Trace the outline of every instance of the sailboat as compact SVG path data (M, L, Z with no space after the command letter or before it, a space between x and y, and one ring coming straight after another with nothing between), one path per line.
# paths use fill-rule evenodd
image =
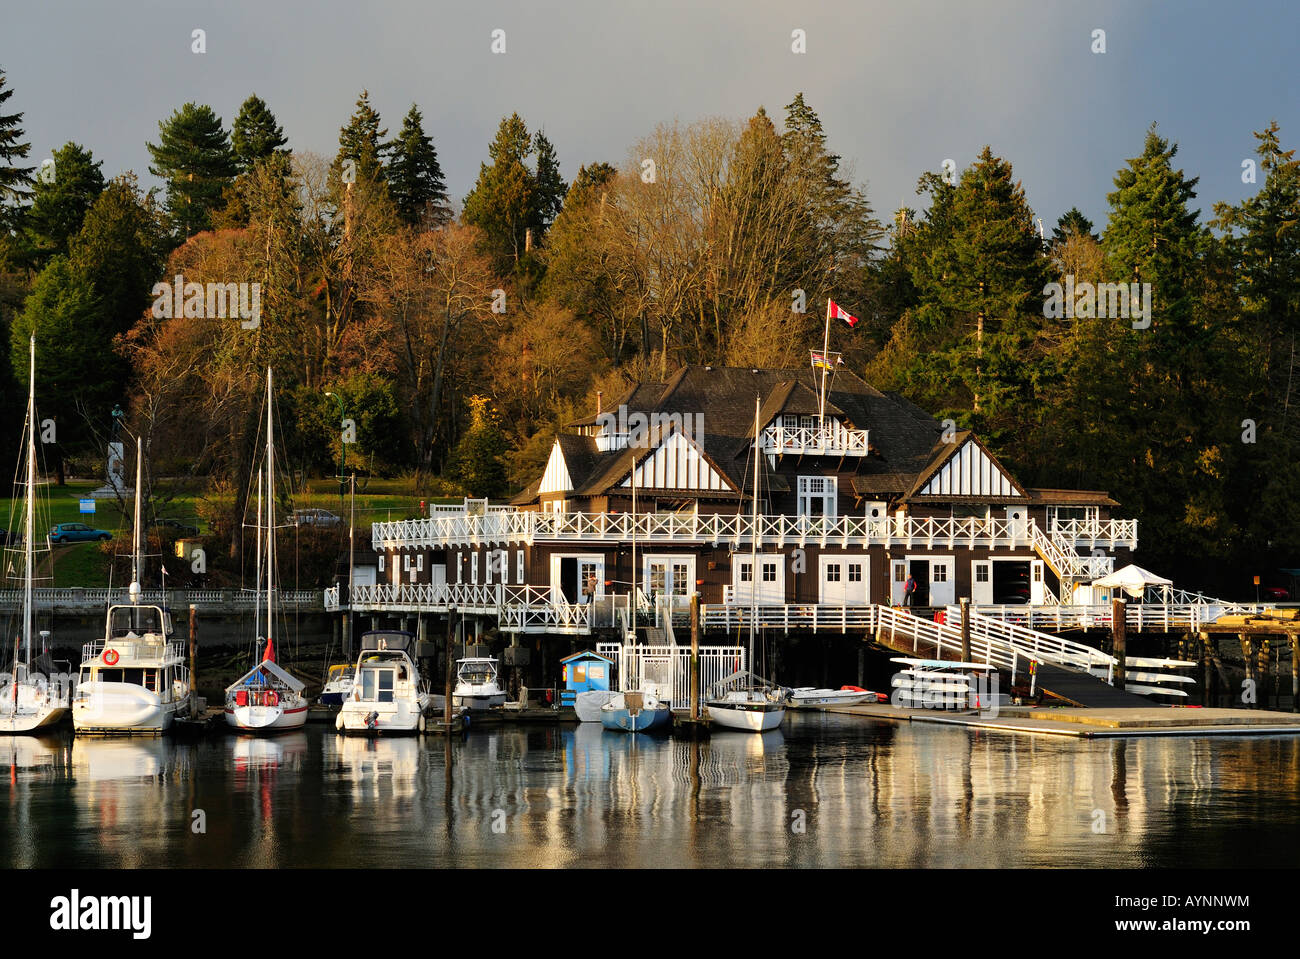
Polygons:
M756 732L774 729L780 725L785 716L785 695L783 691L754 685L754 650L757 614L757 597L759 578L757 555L760 532L759 499L760 455L760 400L756 397L754 440L755 451L753 505L751 539L751 571L750 588L751 608L748 651L749 683L746 688L730 691L718 699L709 700L706 705L710 719L720 727Z
M272 732L301 728L306 723L308 703L301 693L305 685L276 663L273 643L275 547L274 441L272 407L272 373L268 366L266 389L266 450L265 477L266 511L265 541L262 537L262 479L259 474L257 539L258 571L257 594L262 590L262 567L265 571L266 636L262 661L226 688L224 714L228 726L245 731ZM259 603L255 602L255 633L257 629Z
M15 638L13 667L4 686L0 688L0 735L46 730L65 719L69 710L69 692L62 683L50 683L54 679L33 669L32 637L35 613L33 582L34 571L36 418L35 401L35 337L30 342L29 403L25 431L24 458L26 462L24 507L23 562L23 594L21 635ZM43 656L46 672L52 672L48 656Z
M141 604L143 561L142 515L141 510L143 450L138 437L135 497L132 582L129 587L130 604L113 604L107 611L104 639L84 645L75 697L72 702L74 728L78 733L159 734L170 728L176 717L188 715L191 707L191 684L182 644L171 640L173 629L170 613L160 606Z

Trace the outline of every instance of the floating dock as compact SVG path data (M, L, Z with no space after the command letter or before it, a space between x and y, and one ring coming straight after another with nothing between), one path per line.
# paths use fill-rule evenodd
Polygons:
M997 730L1015 733L1096 738L1151 736L1300 735L1300 714L1265 710L1149 706L1132 708L1052 708L1008 706L982 712L897 707L887 704L827 707L826 712L897 722L919 722Z

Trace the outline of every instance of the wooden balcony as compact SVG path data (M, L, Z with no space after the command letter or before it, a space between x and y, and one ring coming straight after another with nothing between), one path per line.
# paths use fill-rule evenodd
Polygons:
M824 427L787 427L773 424L767 428L761 436L760 443L763 452L776 455L847 456L866 457L868 450L868 430L849 430L836 421L828 421Z

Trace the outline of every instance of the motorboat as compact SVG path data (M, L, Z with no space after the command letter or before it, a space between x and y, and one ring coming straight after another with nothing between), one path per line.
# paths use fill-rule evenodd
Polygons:
M336 718L336 729L344 733L366 734L423 732L426 727L426 713L433 706L433 696L425 689L412 654L415 638L412 633L396 630L377 630L362 634L360 655L356 665L353 685Z
M503 705L506 700L506 692L500 687L498 677L498 660L488 657L472 657L457 660L457 682L453 690L453 705L479 711Z
M804 709L818 709L833 706L848 706L868 703L873 704L879 701L879 694L858 687L844 686L837 690L826 688L798 687L791 690L789 698L789 708Z
M318 701L321 705L332 706L340 706L352 689L355 668L355 664L336 664L329 667L326 680Z

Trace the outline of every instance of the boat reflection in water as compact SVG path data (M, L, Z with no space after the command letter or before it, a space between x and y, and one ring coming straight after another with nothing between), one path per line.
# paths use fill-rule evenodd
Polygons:
M15 786L22 780L44 782L67 777L70 773L72 741L65 733L54 734L0 737L0 757L3 761L11 787Z
M335 755L344 779L351 784L352 797L369 801L393 798L407 799L416 796L417 778L423 749L420 739L407 737L366 737L332 736Z
M308 750L308 737L305 731L294 731L281 734L273 738L250 735L229 737L227 741L231 756L231 767L237 774L263 770L274 770L285 764L296 770Z

